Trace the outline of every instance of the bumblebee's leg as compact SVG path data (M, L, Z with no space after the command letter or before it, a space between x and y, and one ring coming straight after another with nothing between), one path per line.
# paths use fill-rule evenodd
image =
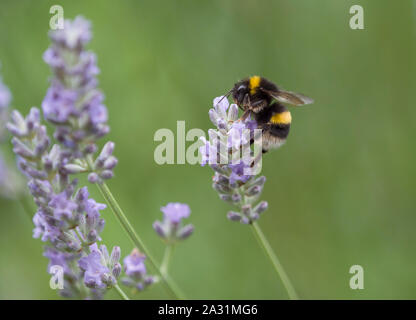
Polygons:
M251 112L250 110L246 110L240 118L239 120L244 121L245 121L248 116L249 116Z
M244 99L243 97L242 107L243 105L243 110L251 109L250 108L250 99L249 94L245 94Z

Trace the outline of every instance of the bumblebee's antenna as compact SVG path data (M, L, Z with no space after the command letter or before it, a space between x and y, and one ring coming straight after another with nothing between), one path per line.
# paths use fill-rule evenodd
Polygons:
M224 98L228 98L231 93L232 93L234 89L232 89L226 93L215 105L214 107L216 107Z

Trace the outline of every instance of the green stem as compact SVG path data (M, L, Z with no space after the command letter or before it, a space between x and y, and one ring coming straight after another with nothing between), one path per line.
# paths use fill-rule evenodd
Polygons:
M122 299L126 300L130 300L129 298L119 286L117 283L114 287L119 294L122 298Z
M148 260L153 268L160 276L165 286L173 297L177 299L185 299L185 298L181 291L170 277L166 274L161 273L159 265L156 261L150 254L148 250L141 239L136 232L127 218L116 200L107 185L103 182L104 183L96 183L101 193L109 205L109 206L119 222L128 235L134 246L141 250L146 256ZM87 158L88 164L91 169L93 168L93 164L91 158Z
M175 246L168 244L165 249L165 251L163 259L160 270L162 274L166 275L167 274L168 274L169 263Z
M290 299L295 300L299 299L293 286L290 280L283 267L280 263L277 257L272 248L257 222L254 222L251 224L253 232L261 247L263 248L266 255L271 261L273 265L276 272L281 279Z

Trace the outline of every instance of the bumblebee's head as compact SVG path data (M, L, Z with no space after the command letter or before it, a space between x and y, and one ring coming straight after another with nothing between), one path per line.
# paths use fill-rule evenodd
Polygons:
M240 106L243 106L244 99L247 94L249 94L250 89L249 91L248 84L245 82L240 82L236 84L232 90L232 96L235 103Z

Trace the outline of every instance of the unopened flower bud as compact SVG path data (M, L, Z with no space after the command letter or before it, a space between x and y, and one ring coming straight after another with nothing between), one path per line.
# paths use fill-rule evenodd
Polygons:
M121 252L120 247L116 246L115 246L112 251L110 259L110 265L115 265L120 260Z
M75 164L68 164L64 166L66 173L71 174L76 174L84 172L86 172L87 169L79 165Z
M233 194L231 198L234 203L236 203L241 202L241 198L242 199L240 194L234 193L236 194Z
M92 172L94 173L90 173L88 176L88 180L89 182L94 184L95 183L99 182L100 180L99 176L96 173Z
M248 196L255 196L260 194L262 190L262 187L258 185L254 185L256 186L253 186L249 188L245 191L245 194Z
M117 279L120 275L122 270L122 267L120 263L118 261L114 266L112 270L112 272L113 276Z
M161 238L166 238L167 235L161 222L157 221L153 223L153 228L156 232Z
M228 121L236 121L238 118L238 108L236 104L231 104L230 109L229 107L228 117Z
M190 224L189 224L180 229L177 236L179 238L177 239L183 240L187 238L192 234L194 230L194 226Z
M105 180L111 179L114 175L114 173L110 170L104 170L100 175L101 178Z
M253 211L258 214L260 214L264 212L268 207L268 203L265 201L260 202L256 207L255 207Z
M87 237L88 243L93 243L97 241L97 232L94 230L90 230L92 231L88 232Z
M241 216L240 213L231 211L227 213L227 218L232 221L239 221L241 220Z

